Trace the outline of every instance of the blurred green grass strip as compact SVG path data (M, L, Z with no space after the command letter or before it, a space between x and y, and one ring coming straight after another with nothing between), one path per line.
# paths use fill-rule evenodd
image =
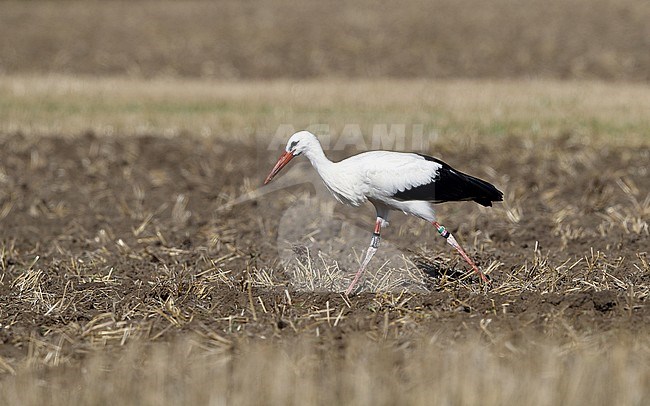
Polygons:
M531 137L580 136L591 142L605 140L610 143L648 143L650 135L650 85L583 81L515 80L461 80L445 81L380 79L360 81L341 80L221 82L208 80L171 78L148 80L128 78L97 78L49 75L45 76L0 75L0 131L40 135L59 135L74 136L90 131L105 135L128 136L142 134L200 134L219 138L237 136L250 141L253 136L271 136L283 125L291 125L297 129L319 124L327 125L334 134L351 125L360 127L364 133L370 133L376 124L422 125L426 133L435 132L443 138L517 135Z

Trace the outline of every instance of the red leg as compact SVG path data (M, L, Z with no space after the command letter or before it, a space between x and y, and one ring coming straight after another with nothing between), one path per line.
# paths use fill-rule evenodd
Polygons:
M436 228L438 232L442 237L446 239L449 244L456 249L459 253L473 269L475 273L477 273L485 283L490 283L489 279L486 276L476 265L466 253L450 232L446 230L444 226L440 225L437 221L431 222Z
M381 217L377 217L375 228L372 237L371 242L360 268L356 274L353 280L345 292L348 297L352 293L354 288L364 272L366 267L376 252L379 246L380 242L380 233L382 221Z

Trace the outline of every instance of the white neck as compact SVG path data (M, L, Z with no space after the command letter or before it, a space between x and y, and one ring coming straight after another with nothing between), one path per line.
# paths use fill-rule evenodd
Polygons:
M304 153L318 173L327 188L339 202L356 206L360 205L365 199L364 195L357 192L354 188L358 185L353 181L356 179L354 173L340 173L346 169L338 165L341 163L335 163L329 160L325 155L320 144L317 143L307 150Z
M333 164L325 155L320 143L316 143L313 147L305 151L305 155L310 161L312 165L323 178L323 171Z

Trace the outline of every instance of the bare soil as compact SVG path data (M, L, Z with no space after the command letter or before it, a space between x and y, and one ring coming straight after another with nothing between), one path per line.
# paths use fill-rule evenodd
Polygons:
M518 222L510 221L505 208L478 211L469 203L441 206L440 212L484 270L491 263L500 264L490 272L491 288L482 287L477 279L458 279L466 270L461 261L429 231L419 232L426 225L397 216L385 234L425 274L425 292L365 291L347 300L338 292L295 290L275 244L279 217L288 204L286 199L306 187L295 187L261 196L224 210L223 205L259 185L275 156L268 157L246 142L225 143L195 136L118 138L97 136L33 138L14 133L0 136L0 228L0 356L15 363L34 351L34 342L56 342L72 360L97 344L123 344L124 328L134 337L160 340L207 328L229 337L288 337L316 329L334 347L344 334L391 329L395 334L424 335L439 330L448 340L483 332L488 318L490 334L518 335L527 330L562 336L583 332L645 331L650 322L647 298L650 275L647 259L648 241L647 214L649 179L645 174L648 150L619 147L597 150L587 145L573 144L570 137L539 142L532 146L508 137L471 149L436 148L465 170L488 178L482 169L488 165L502 177L489 179L506 191L506 204L521 203ZM333 222L348 221L371 229L372 210L337 207ZM353 247L349 245L327 254L334 258L347 255ZM544 148L557 152L556 163L544 156ZM266 282L259 276L262 270L273 274ZM568 155L578 158L573 162L560 162ZM467 223L453 225L458 218L468 219ZM510 154L497 153L508 146Z

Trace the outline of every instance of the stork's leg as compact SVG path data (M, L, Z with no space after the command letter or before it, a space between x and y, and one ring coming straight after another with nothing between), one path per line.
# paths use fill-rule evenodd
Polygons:
M431 222L436 228L438 232L451 246L455 248L466 261L481 278L485 283L489 283L489 281L485 275L476 265L470 258L456 240L452 234L436 221Z
M377 217L375 228L372 236L370 244L360 268L356 274L353 280L347 289L345 294L349 296L352 292L357 283L364 272L366 267L376 252L379 246L380 242L380 233L382 221L382 217Z

